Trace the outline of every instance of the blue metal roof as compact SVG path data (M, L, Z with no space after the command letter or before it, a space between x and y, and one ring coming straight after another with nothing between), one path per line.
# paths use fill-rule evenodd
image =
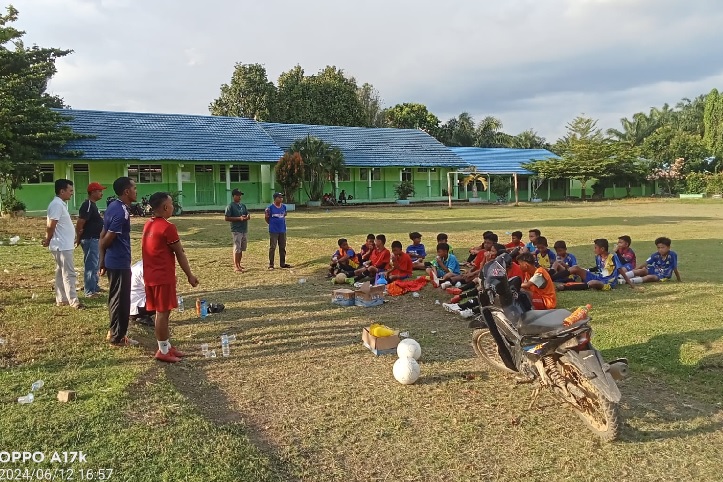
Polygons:
M201 161L275 162L283 155L282 151L256 121L247 118L189 115L99 111L66 109L57 111L73 117L68 123L74 131L95 136L69 142L65 147L70 150L83 150L83 159L128 159L144 161L172 160Z
M535 160L541 160L560 157L545 149L488 148L464 147L454 147L450 149L467 163L475 167L478 172L482 172L494 174L510 174L514 173L528 175L533 173L521 167L521 165Z
M423 131L414 129L374 128L270 123L261 122L261 126L284 151L297 140L310 136L316 137L340 149L343 153L346 165L356 167L383 167L387 166L410 167L462 167L468 164L434 138Z

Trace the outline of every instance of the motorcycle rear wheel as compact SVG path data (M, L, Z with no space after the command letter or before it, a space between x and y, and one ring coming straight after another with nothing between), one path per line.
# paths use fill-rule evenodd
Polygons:
M496 370L506 373L516 373L505 365L499 354L498 347L494 339L488 329L484 328L482 329L477 329L472 333L473 347L476 354Z
M596 387L573 365L561 363L562 373L565 381L580 390L585 396L579 397L571 394L576 403L571 402L572 407L575 412L588 428L605 442L614 441L619 436L620 422L618 404L610 401L602 395Z

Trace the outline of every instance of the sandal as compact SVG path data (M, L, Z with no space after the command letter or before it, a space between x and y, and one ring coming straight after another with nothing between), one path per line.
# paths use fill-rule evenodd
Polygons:
M271 264L268 268L268 270L274 270L274 266L271 266Z
M292 266L288 264L285 263L280 266L282 268L289 269L287 268L292 268Z

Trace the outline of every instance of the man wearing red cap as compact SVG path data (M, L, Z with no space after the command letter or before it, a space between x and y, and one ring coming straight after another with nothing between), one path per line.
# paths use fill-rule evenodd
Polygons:
M87 186L88 197L80 207L78 220L76 226L76 233L75 246L81 245L84 255L84 290L86 298L92 298L98 296L101 290L98 283L99 277L99 240L103 225L103 220L95 203L102 198L105 187L94 181Z

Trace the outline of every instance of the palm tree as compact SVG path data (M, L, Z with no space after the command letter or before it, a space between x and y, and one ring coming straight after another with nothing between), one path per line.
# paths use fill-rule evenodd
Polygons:
M326 143L320 139L312 136L308 136L305 138L296 140L289 148L287 152L292 153L297 152L301 155L304 165L304 170L305 182L304 188L308 196L310 201L320 201L325 191L325 185L328 180L333 179L335 174L342 174L346 172L346 169L343 155L339 149Z
M502 131L503 125L500 120L492 116L487 116L479 122L476 128L476 140L475 147L500 147L503 135Z
M540 136L532 129L529 129L522 132L516 136L512 137L510 147L514 147L524 149L538 149L545 148L546 144L546 139Z

